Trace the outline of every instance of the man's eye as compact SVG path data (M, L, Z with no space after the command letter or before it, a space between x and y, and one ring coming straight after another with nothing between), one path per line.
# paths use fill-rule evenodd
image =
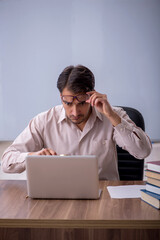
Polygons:
M87 102L84 101L79 104L83 105Z
M66 102L64 103L68 106L71 106L73 104L70 102Z

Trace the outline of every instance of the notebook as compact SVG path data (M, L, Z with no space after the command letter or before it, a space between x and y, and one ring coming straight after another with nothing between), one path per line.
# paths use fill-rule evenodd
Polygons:
M100 195L99 187L98 166L97 157L92 155L86 156L46 156L42 155L38 156L34 155L26 157L26 166L27 186L28 196L32 198L42 198L71 199L97 199Z

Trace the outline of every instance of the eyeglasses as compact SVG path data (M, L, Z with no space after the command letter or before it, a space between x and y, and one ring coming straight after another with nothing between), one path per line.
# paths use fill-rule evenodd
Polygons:
M74 96L70 95L62 95L61 98L63 102L68 103L73 103L74 99L75 99L79 102L81 103L87 101L90 97L90 95L86 94L82 94Z

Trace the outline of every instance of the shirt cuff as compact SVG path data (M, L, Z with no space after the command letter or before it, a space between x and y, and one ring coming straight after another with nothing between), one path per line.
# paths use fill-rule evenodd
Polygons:
M25 159L29 152L24 152L26 153L21 153L19 157L18 158L17 163L22 163L26 160Z

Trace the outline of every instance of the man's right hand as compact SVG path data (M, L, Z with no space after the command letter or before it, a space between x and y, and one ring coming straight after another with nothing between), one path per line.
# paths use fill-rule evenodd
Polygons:
M51 149L47 148L43 148L42 150L35 152L31 152L27 155L56 155L58 154Z

